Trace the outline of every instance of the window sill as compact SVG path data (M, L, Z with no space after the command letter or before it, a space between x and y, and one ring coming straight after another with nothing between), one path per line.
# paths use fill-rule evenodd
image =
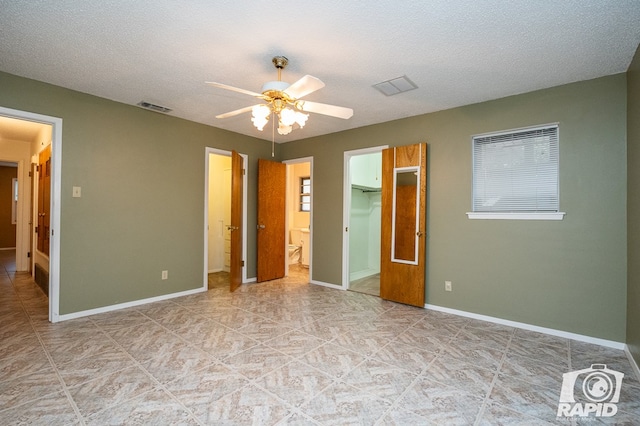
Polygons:
M511 213L489 212L467 212L468 219L490 219L513 220L563 220L565 212L561 212L545 213L541 212L537 213L536 212L528 213Z

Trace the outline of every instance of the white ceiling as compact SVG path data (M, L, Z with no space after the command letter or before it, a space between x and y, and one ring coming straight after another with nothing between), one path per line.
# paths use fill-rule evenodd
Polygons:
M258 92L264 82L278 77L270 58L279 54L289 58L289 65L283 72L283 80L292 83L307 73L324 81L327 86L304 99L353 108L355 114L349 121L312 114L304 129L298 129L286 136L276 135L276 142L285 142L345 130L626 71L640 41L640 0L438 0L318 1L296 0L264 1L235 0L149 1L109 0L0 0L0 70L133 105L142 100L172 108L171 115L271 141L270 127L259 133L251 124L249 113L226 119L215 119L215 115L257 103L249 96L204 85L204 81L214 81ZM378 82L405 75L418 85L418 89L387 98L371 86Z

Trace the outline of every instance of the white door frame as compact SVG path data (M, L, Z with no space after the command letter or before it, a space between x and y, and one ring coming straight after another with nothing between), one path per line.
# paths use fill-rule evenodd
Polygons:
M350 250L348 229L350 225L351 187L351 178L350 161L352 157L381 152L389 147L387 145L379 146L361 149L346 151L344 153L343 210L343 226L342 230L343 234L342 255L342 290L348 290L350 281L350 258L349 254Z
M205 176L204 207L204 262L203 285L204 290L208 290L208 233L209 225L208 221L209 209L208 197L209 191L209 180L210 154L214 154L218 155L231 157L232 152L230 151L207 147L205 150ZM247 200L248 164L248 155L239 153L242 158L245 171L243 178L243 209L242 213L243 217L243 242L242 255L245 265L242 269L242 282L247 283L247 270L246 266L247 252Z
M59 322L60 278L60 265L61 201L62 125L63 120L60 118L18 110L0 107L0 115L21 120L26 120L51 125L52 129L51 154L51 176L50 227L49 284L49 321L54 322Z
M287 166L302 163L310 163L311 195L310 223L309 246L309 281L312 282L313 256L313 236L314 228L313 223L314 201L314 192L313 163L313 156L309 157L305 157L283 161L283 164L287 165L286 172L286 181L288 186L289 178L289 170ZM288 271L289 262L288 253L288 244L289 238L288 234L285 234L285 271ZM285 210L285 233L287 233L289 229L289 220L290 220L287 207ZM285 206L288 206L289 200L285 198ZM286 196L289 197L289 190L287 187Z

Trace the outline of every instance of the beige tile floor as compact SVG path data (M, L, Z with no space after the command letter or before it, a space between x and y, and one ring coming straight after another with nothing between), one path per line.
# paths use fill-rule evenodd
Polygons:
M380 273L373 275L356 280L350 282L349 286L349 290L371 295L376 296L380 296Z
M0 424L87 425L135 424L226 425L316 424L337 425L412 425L583 424L556 416L563 373L601 363L625 373L618 412L609 424L640 424L640 386L623 351L388 302L372 296L311 285L292 274L289 278L260 284L243 285L236 293L230 293L225 285L213 285L209 292L53 324L47 322L47 299L26 273L14 273L15 266L5 253L0 257Z

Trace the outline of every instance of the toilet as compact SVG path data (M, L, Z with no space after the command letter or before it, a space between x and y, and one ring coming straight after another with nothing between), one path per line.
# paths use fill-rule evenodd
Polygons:
M289 257L289 264L297 264L301 262L302 242L302 234L301 229L297 228L289 230L289 243L288 247Z

